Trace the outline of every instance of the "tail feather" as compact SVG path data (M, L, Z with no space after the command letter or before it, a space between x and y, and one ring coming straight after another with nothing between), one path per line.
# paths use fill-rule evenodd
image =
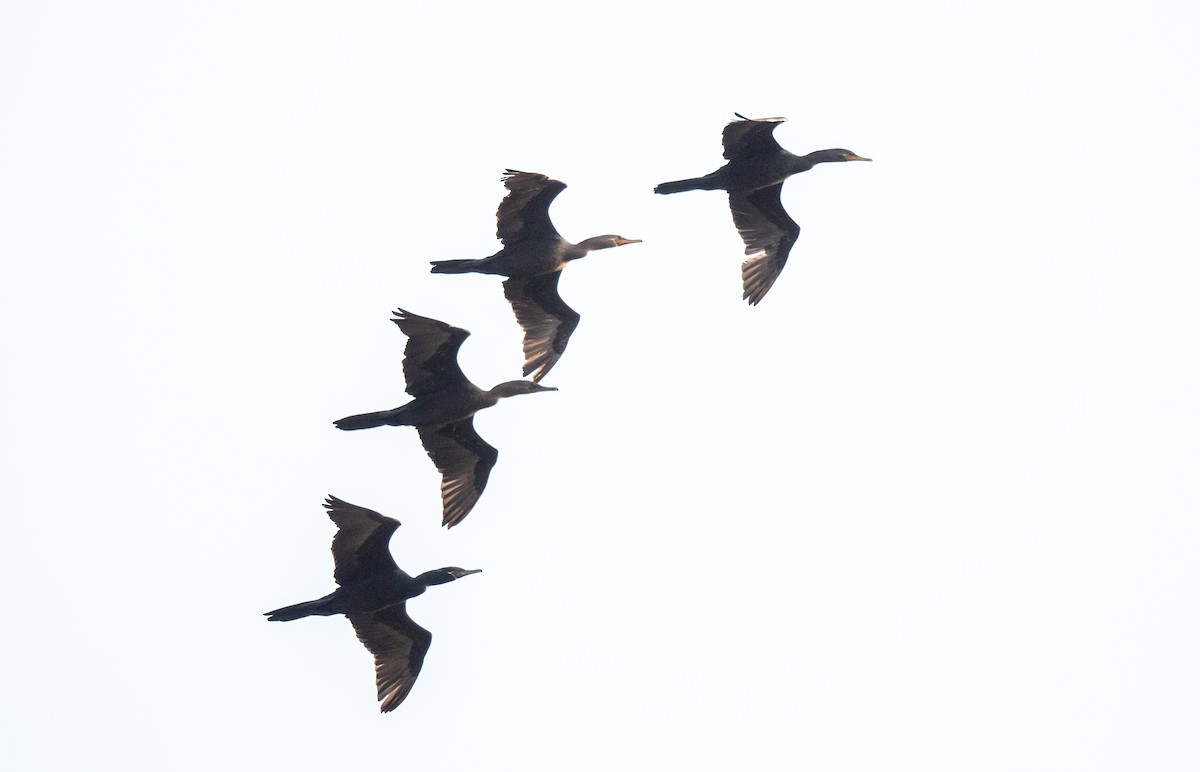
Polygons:
M265 613L269 621L289 621L313 615L329 615L333 613L326 608L326 598L287 606Z
M399 417L397 410L388 410L350 416L334 421L334 425L339 429L349 431L370 428L387 425L397 426L406 424Z
M654 189L654 193L659 194L670 194L674 193L700 189L707 189L705 178L692 178L683 180L666 182L657 185Z
M443 273L447 274L476 272L480 266L481 260L463 259L452 260L431 261L431 273Z

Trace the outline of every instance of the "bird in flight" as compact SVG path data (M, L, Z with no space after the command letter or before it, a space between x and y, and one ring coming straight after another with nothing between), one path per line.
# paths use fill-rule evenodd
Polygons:
M485 392L466 379L457 361L459 349L470 333L466 330L399 309L392 320L408 338L404 352L403 371L411 401L395 409L350 416L334 421L335 427L344 430L357 430L386 425L415 427L426 451L442 475L443 526L452 527L464 519L480 498L499 453L479 436L473 425L473 414L511 396L557 390L531 381L517 380L502 383Z
M390 712L403 702L415 683L432 639L431 633L415 623L407 613L406 601L424 593L429 586L447 583L482 570L451 567L435 569L413 577L399 568L390 554L388 543L401 523L376 512L329 496L324 505L337 530L331 545L335 564L334 577L339 589L321 598L280 608L264 614L271 621L289 621L309 616L343 614L349 619L358 637L375 658L377 691L381 712Z
M524 333L523 349L525 357L523 374L538 383L560 359L581 317L563 301L558 291L559 276L566 265L596 250L640 243L640 239L629 239L615 235L596 236L575 244L563 239L549 218L549 205L567 185L545 175L508 169L501 178L509 191L497 209L497 236L505 246L500 251L486 258L432 261L432 273L486 273L509 277L503 284L504 292Z
M724 157L728 162L719 169L702 177L662 183L654 189L654 193L669 194L693 190L724 190L728 192L732 217L745 246L746 260L742 263L743 298L754 306L761 301L783 270L791 249L798 237L800 228L783 207L780 196L783 184L792 175L809 170L819 163L853 161L872 161L845 149L828 149L797 156L782 148L773 136L773 131L785 118L748 119L736 113L737 120L728 123L723 130Z

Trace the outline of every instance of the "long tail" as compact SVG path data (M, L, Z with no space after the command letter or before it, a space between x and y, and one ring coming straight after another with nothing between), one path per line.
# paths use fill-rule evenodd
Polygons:
M327 598L310 601L283 607L266 613L268 621L289 621L313 615L329 615L336 613L327 609Z
M654 187L654 193L659 194L669 194L701 189L712 189L708 184L707 178L694 178L676 181L665 182Z
M450 274L476 272L480 270L482 260L464 259L458 259L454 260L431 261L432 268L430 273L441 273Z
M340 430L356 430L388 425L397 426L406 425L401 415L402 408L392 410L368 413L350 416L334 421L334 425Z

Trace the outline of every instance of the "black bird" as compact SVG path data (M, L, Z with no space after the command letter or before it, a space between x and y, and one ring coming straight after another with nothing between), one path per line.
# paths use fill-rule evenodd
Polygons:
M404 700L414 685L431 642L432 635L413 621L406 612L406 601L424 593L427 587L446 583L480 571L449 567L432 570L413 577L398 568L389 551L388 542L400 523L371 510L351 504L330 496L325 503L329 516L338 528L332 543L337 590L319 599L280 608L265 614L270 621L289 621L309 616L343 614L350 620L360 640L375 658L377 688L381 712L390 712Z
M533 380L539 382L559 359L580 319L579 315L562 301L557 288L560 273L569 262L583 257L592 251L641 242L614 235L595 236L576 244L564 240L551 222L548 211L551 202L567 185L541 174L509 170L501 177L509 192L499 205L497 213L497 235L505 247L490 257L479 259L432 261L432 273L477 273L496 274L510 277L503 284L505 293L524 332L523 348L525 356L523 375L534 373Z
M693 190L724 190L728 192L733 220L746 246L745 253L750 257L742 265L744 297L752 306L759 303L781 273L801 229L783 208L780 198L783 182L791 176L810 169L818 163L849 161L871 161L845 149L830 149L797 156L782 148L773 136L773 131L785 118L748 119L736 113L738 119L727 124L723 131L724 158L728 161L723 167L703 177L663 183L654 188L654 193L667 194Z
M558 389L523 380L507 381L485 391L469 381L460 369L457 358L460 347L470 334L467 330L397 309L392 320L408 338L403 361L403 371L407 384L406 392L415 399L395 409L346 417L333 422L341 430L355 430L387 425L416 427L423 446L442 475L443 525L451 527L462 521L472 509L485 488L490 472L497 460L498 452L478 435L473 426L473 415L507 397Z

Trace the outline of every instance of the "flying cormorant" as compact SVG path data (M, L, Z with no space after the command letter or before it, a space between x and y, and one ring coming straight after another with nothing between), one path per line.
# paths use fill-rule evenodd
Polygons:
M446 583L480 571L449 567L432 570L413 577L397 567L388 548L388 541L401 523L371 510L351 504L330 496L325 503L329 516L338 528L332 542L337 590L319 599L280 608L265 614L270 621L289 621L309 616L343 614L350 620L360 640L375 658L377 688L381 712L390 712L402 702L413 687L431 642L432 635L413 621L406 612L406 601L424 593L427 587Z
M576 244L564 240L551 222L548 211L551 202L567 185L541 174L509 170L501 177L509 192L499 205L497 212L497 236L505 247L488 258L432 261L432 273L487 273L510 277L503 282L504 292L524 333L523 349L525 357L523 375L534 373L533 381L540 381L559 359L580 319L580 315L564 303L557 290L560 273L569 262L583 257L592 251L641 242L614 235L595 236Z
M395 409L346 417L333 422L341 430L355 430L387 425L416 427L423 446L442 475L443 525L451 527L465 519L483 491L499 453L478 435L473 426L473 414L510 396L558 390L529 381L518 380L505 382L485 391L472 384L461 371L457 359L460 346L470 333L466 330L398 309L392 319L408 337L403 362L403 371L407 384L406 392L415 399Z
M785 118L748 119L736 113L738 119L727 124L723 131L724 158L728 161L723 167L703 177L663 183L655 188L654 193L667 194L693 190L724 190L728 192L733 220L746 246L745 252L749 257L742 265L744 297L752 306L759 303L778 277L801 230L783 208L780 195L784 181L792 175L809 170L818 163L848 161L871 161L845 149L830 149L797 156L782 148L772 135L774 130Z

